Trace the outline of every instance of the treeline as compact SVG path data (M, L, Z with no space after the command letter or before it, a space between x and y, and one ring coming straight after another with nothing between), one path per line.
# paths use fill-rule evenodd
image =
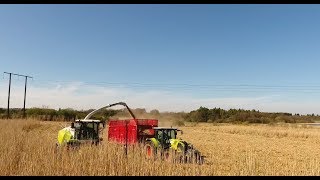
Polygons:
M226 110L219 108L214 108L210 109L205 107L201 107L188 113L184 112L160 112L156 109L149 112L142 108L132 109L133 112L137 118L151 118L173 122L178 120L181 125L184 122L196 122L219 123L265 123L263 124L272 123L309 123L317 121L320 121L320 116L318 115L310 114L304 115L288 113L274 113L262 112L255 110L233 109ZM46 121L72 121L76 119L83 119L88 114L93 111L93 109L85 110L75 110L70 108L64 109L58 109L58 110L46 108L30 108L26 110L26 116L29 118ZM100 111L99 111L90 118L93 119L99 119L104 121L110 118L116 119L123 118L130 118L130 115L126 109L121 109L117 110L111 109L105 109ZM23 113L22 109L17 108L13 109L10 109L10 118L23 118ZM0 108L0 119L7 119L7 110L3 108Z
M29 108L31 109L26 109L26 117L28 118L46 121L72 121L78 119L82 119L88 114L94 110L95 109L83 110L75 110L71 108L61 109L60 107L58 110L46 108ZM107 120L108 118L117 114L120 110L106 109L99 111L90 118L92 119ZM10 109L10 118L12 119L16 119L23 118L23 113L22 109L18 108L12 108L14 109ZM8 116L7 115L7 110L2 108L0 108L0 118L5 120Z
M277 123L281 122L286 123L309 123L314 122L320 119L319 115L310 114L304 115L288 113L274 113L260 112L256 110L232 109L226 110L218 108L209 109L205 107L200 107L199 109L192 111L185 116L185 120L191 122L205 122L228 123L265 123L263 124L272 123Z

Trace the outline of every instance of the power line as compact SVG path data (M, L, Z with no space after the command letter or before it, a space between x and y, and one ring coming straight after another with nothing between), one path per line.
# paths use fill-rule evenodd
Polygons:
M27 81L28 78L33 78L33 77L25 75L22 75L14 73L8 72L4 72L5 74L9 74L9 82L8 97L7 115L7 119L11 118L10 117L10 111L9 113L10 105L10 97L11 81L11 76L13 75L25 77L25 81L24 96L23 112L23 116L25 119L26 115L25 110L26 99L26 95Z
M260 93L264 92L269 93L271 92L276 93L283 93L287 92L294 93L320 93L320 85L288 85L268 85L246 84L195 84L179 83L175 84L165 83L148 83L126 82L123 83L119 82L89 82L85 81L81 82L71 81L44 80L38 80L34 82L37 84L55 84L59 85L64 86L64 84L73 83L79 86L91 86L89 85L98 86L112 88L132 88L138 90L143 88L145 91L146 89L153 90L160 90L169 91L173 90L186 91L191 91L195 90L199 92L199 91L220 92L230 92L251 93Z
M284 90L287 91L320 91L320 86L290 86L262 85L261 86L257 85L246 86L228 85L226 88L226 85L220 85L222 86L217 85L211 86L165 86L162 84L152 84L154 85L148 84L126 83L127 84L117 83L110 83L106 82L102 83L96 83L82 82L78 84L76 84L80 86L93 85L98 85L103 86L107 85L109 87L120 87L124 88L128 87L139 88L153 88L165 90L179 89L180 90L191 90L200 89L207 90L220 91L218 90L225 91L246 91L246 90L259 92L264 91ZM35 83L45 84L49 84L51 82L47 81L39 81ZM61 84L62 83L70 83L72 82L60 81L54 81L55 83L59 83L60 86Z
M94 82L80 81L82 82L72 81L65 81L47 80L39 80L36 82L55 83L78 83L83 84L102 85L126 85L150 87L170 86L195 87L252 87L267 88L276 87L274 88L281 87L289 87L287 88L296 87L319 87L320 89L320 85L267 85L247 84L198 84L178 83L148 83L128 82L106 82L102 81Z

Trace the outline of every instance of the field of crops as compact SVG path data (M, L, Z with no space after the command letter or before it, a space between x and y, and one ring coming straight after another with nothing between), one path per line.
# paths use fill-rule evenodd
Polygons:
M225 175L320 175L320 128L287 124L277 125L242 125L220 124L203 124L181 127L183 134L179 137L191 143L206 156L206 164L202 165L186 164L174 164L162 161L153 161L146 159L140 148L130 149L126 157L121 147L108 143L105 140L101 146L93 147L86 146L76 151L61 151L55 152L55 144L58 130L67 122L50 122L27 120L0 120L0 175L116 175L139 175L143 176L152 175L204 176Z

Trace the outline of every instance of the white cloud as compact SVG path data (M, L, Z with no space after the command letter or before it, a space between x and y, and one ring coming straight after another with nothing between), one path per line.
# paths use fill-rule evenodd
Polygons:
M320 114L319 103L315 102L309 102L291 103L281 99L281 97L276 95L272 96L250 97L246 98L242 97L216 98L197 98L178 93L180 94L167 91L153 91L155 90L138 91L127 88L106 87L93 85L86 85L80 82L73 82L75 83L63 84L59 84L48 86L37 86L33 84L28 86L26 108L48 106L55 109L62 108L87 109L94 109L113 103L122 101L127 103L130 108L145 108L148 110L157 109L161 111L186 111L186 112L197 109L201 106L209 108L219 107L225 109L235 108L250 109L248 110L254 109L267 112L287 112L304 114L311 113ZM18 86L12 86L11 92L10 107L22 107L23 105L24 86L21 84ZM0 107L6 108L7 106L8 87L4 84L0 84Z

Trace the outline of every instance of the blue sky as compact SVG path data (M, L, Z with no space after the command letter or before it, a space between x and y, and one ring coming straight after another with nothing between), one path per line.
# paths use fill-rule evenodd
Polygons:
M237 5L219 4L177 5L166 4L158 5L110 5L79 5L0 5L0 70L28 75L35 77L28 84L27 107L46 106L53 108L65 107L80 108L94 108L119 101L125 101L134 108L141 107L166 111L190 111L201 106L212 107L255 109L263 111L303 113L320 113L320 63L319 59L320 55L320 5ZM12 107L23 106L23 78L12 77ZM7 107L8 76L4 74L0 81L0 107Z

